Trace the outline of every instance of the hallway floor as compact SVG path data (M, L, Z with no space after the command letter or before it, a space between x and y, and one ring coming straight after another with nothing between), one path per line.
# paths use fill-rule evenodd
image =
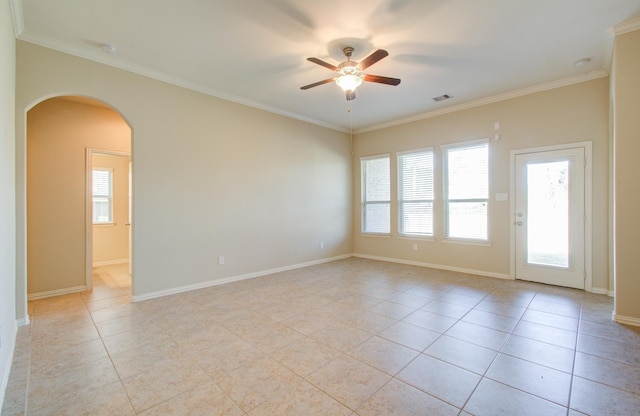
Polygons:
M20 329L2 415L343 415L347 416L440 415L640 415L640 330L611 322L612 299L607 296L519 281L507 281L438 270L353 258L132 304L126 265L96 268L93 291L29 302L31 325Z

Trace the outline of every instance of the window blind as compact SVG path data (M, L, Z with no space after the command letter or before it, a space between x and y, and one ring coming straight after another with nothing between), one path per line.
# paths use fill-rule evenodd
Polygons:
M363 233L377 233L386 234L390 233L390 160L389 156L382 156L380 157L361 159L362 195L362 226L361 228Z
M112 190L113 172L109 169L94 169L92 173L93 209L93 223L109 223L113 222L112 197Z
M433 210L434 188L433 155L433 149L426 149L417 152L398 154L398 169L399 187L398 191L399 203L398 208L399 222L399 234L433 236Z

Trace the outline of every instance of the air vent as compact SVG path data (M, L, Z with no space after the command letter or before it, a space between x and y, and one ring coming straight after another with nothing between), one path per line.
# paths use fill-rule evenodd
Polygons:
M435 101L438 102L439 102L452 98L452 96L448 94L446 94L439 96L431 98Z

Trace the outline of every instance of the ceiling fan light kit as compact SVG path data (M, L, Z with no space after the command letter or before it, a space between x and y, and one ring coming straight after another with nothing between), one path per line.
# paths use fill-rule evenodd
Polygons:
M336 72L338 76L301 87L304 90L320 85L334 81L340 86L345 93L348 101L355 99L355 89L365 81L385 84L394 86L400 83L401 79L366 74L362 71L387 56L388 52L382 49L378 49L359 63L351 60L351 57L354 51L353 47L348 46L343 48L343 52L347 60L336 66L316 58L312 57L307 58L308 61L318 64Z

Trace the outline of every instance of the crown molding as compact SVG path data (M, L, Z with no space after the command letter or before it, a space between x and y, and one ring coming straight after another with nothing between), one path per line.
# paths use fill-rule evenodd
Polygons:
M91 61L99 63L183 88L221 99L301 121L345 133L350 132L347 128L272 107L242 97L220 92L152 68L136 64L113 57L100 51L90 51L80 48L75 48L66 43L47 37L35 35L27 31L23 31L18 38L19 40Z
M615 36L619 36L626 33L640 29L640 17L639 17L621 23L613 27L613 32Z
M22 0L9 0L12 17L13 24L15 37L18 38L24 31L24 20L23 13Z
M354 134L360 134L373 131L396 126L464 110L485 105L499 102L532 94L563 87L588 81L608 76L609 72L604 69L595 71L542 84L532 86L466 102L459 104L395 120L385 123L374 125L354 131Z

